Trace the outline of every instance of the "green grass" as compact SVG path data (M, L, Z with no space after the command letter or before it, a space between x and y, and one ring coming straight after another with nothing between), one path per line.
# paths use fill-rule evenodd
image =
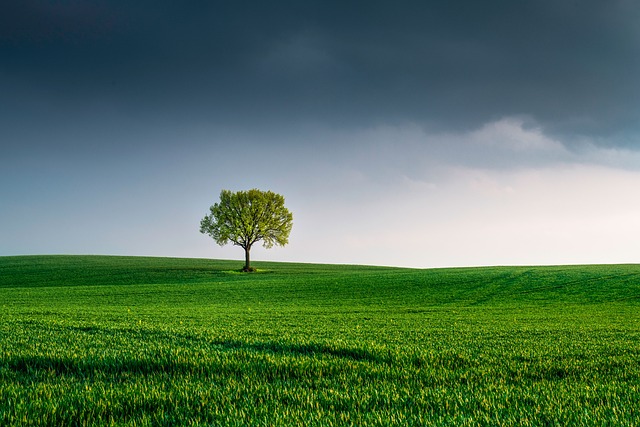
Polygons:
M86 256L0 257L0 425L127 425L252 425L259 426L322 425L555 426L640 425L640 265L549 267L510 267L420 270L395 268L255 262L258 273L238 274L242 262L187 259Z

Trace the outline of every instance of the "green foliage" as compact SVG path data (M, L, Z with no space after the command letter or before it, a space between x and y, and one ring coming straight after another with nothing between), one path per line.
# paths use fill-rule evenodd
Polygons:
M287 244L293 221L292 215L284 205L284 197L270 191L264 192L257 189L245 191L232 192L228 190L222 190L220 196L220 202L210 207L210 214L201 219L200 232L209 235L221 246L230 242L245 249L246 259L245 270L250 270L249 259L249 251L255 243L262 241L265 248L271 248L274 244L282 246Z
M260 272L250 275L237 274L231 261L155 258L44 256L40 257L0 257L0 425L52 426L57 425L319 425L441 425L448 426L637 425L640 413L640 266L517 267L420 270L378 267L256 263Z

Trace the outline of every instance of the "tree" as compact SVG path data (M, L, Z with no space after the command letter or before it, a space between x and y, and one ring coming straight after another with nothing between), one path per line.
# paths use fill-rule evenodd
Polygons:
M214 239L216 243L222 246L230 242L243 248L245 252L245 262L244 271L254 271L250 266L250 250L255 243L262 241L265 248L271 248L274 244L282 246L287 244L292 225L293 217L291 213L284 205L284 197L271 191L264 192L257 189L245 191L232 192L228 190L222 190L220 194L220 202L210 207L210 214L201 219L200 232L208 235Z

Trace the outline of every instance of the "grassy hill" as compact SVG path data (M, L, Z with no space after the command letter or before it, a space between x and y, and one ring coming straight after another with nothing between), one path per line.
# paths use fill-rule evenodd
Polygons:
M503 267L420 270L416 269L256 262L257 274L238 273L242 262L188 259L90 256L0 257L0 425L562 425L638 425L640 399L640 265L538 267Z

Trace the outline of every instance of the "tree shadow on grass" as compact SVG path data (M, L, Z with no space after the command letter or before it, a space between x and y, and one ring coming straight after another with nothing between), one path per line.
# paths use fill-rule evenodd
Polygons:
M135 360L131 359L103 359L95 360L75 358L43 356L23 356L0 361L0 366L4 365L14 372L29 376L74 376L88 378L93 377L99 374L105 375L124 374L134 374L149 375L163 373L186 373L193 370L193 366L189 364L170 361L159 361L148 359Z
M127 357L123 358L105 357L92 358L55 356L17 356L0 359L0 372L4 369L19 375L25 380L43 380L48 377L71 376L89 379L98 376L109 376L114 380L124 375L145 375L168 374L176 375L189 374L203 374L214 371L219 374L237 373L237 368L232 365L224 365L217 362L203 363L195 357L191 360L176 360L170 352L138 359ZM392 363L391 357L379 354L360 348L341 347L315 343L299 344L276 342L246 342L238 340L205 340L211 352L221 352L236 351L259 355L268 354L306 358L329 358L368 363ZM184 348L185 340L182 345L178 345L177 348ZM262 359L258 358L255 362L260 364ZM91 328L91 334L96 331ZM201 343L203 338L198 339Z
M193 348L195 345L209 347L213 350L242 350L260 353L265 353L311 357L326 356L354 360L352 361L389 362L389 356L380 354L377 352L361 348L340 346L327 343L306 343L302 344L279 341L258 341L254 342L221 338L212 339L208 336L199 334L161 331L130 328L120 329L113 329L103 328L93 325L87 326L68 326L67 329L91 335L108 335L125 333L136 339L144 341L150 340L154 342L167 341L172 343L171 347L184 348Z
M386 362L388 358L386 358L379 354L361 348L345 347L338 347L325 344L314 343L298 344L269 341L265 342L247 342L236 340L217 340L210 343L228 350L246 350L258 352L268 352L274 354L289 355L311 357L326 356L357 361L364 361L377 363Z

